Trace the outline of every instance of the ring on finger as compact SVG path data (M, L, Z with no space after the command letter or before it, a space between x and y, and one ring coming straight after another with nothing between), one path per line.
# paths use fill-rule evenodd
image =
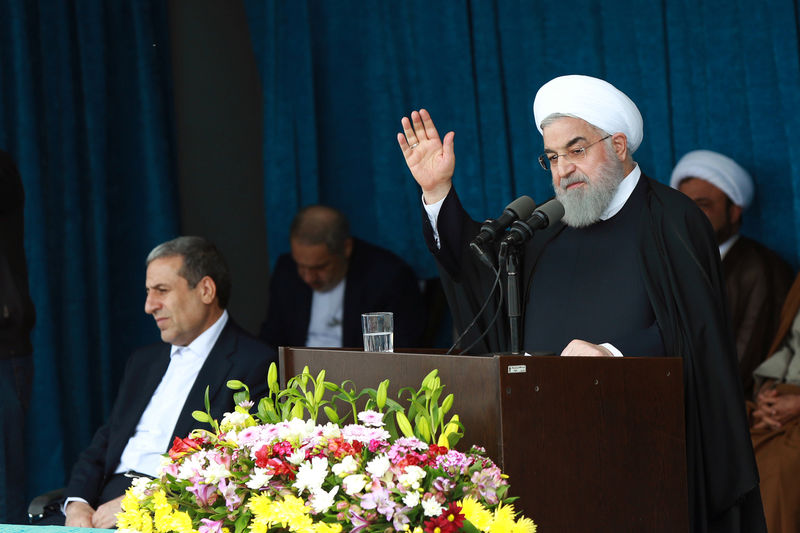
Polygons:
M410 144L410 149L414 149L415 147L419 145L419 142L416 142L411 145Z

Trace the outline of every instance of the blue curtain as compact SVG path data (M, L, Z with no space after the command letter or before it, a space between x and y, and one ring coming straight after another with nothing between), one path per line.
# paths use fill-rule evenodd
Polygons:
M434 275L434 264L425 252L419 229L419 191L406 168L395 139L401 116L425 106L431 113L441 134L456 131L456 185L465 207L477 220L497 215L512 198L527 193L540 202L553 194L548 176L535 162L542 145L530 111L537 88L555 76L578 73L605 78L629 95L638 105L645 119L644 142L634 156L646 174L666 183L676 161L689 150L704 148L728 154L749 170L756 180L756 202L745 215L743 232L765 243L797 267L800 208L799 171L800 95L797 0L723 0L632 2L616 0L576 0L566 5L527 0L406 0L402 2L245 0L253 42L263 80L265 205L271 260L287 250L288 222L299 206L316 202L332 204L349 213L357 234L399 252L424 276Z
M31 293L38 314L33 336L35 373L29 424L29 495L61 486L78 452L85 448L97 427L107 416L125 360L133 347L158 339L152 320L143 313L144 257L152 246L176 234L178 220L172 156L173 150L166 3L156 0L128 2L1 1L0 6L0 146L15 156L26 192L26 245Z

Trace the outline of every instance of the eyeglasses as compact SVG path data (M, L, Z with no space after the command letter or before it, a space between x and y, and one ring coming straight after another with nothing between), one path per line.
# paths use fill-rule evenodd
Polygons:
M545 171L549 171L552 167L557 166L560 159L563 158L566 162L576 164L582 162L586 157L586 150L592 146L611 137L611 134L585 146L572 148L563 154L551 153L545 153L539 156L538 160L541 166Z

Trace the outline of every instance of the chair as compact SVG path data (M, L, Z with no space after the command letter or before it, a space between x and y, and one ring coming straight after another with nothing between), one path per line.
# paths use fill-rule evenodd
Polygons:
M64 488L62 487L37 496L31 501L28 507L28 520L31 525L35 525L47 517L59 512L64 499Z

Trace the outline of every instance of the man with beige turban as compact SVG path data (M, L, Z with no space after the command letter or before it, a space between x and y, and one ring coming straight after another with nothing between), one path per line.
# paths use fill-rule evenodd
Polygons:
M673 170L670 185L690 197L707 216L713 227L720 253L739 364L740 379L745 399L751 399L753 394L753 370L764 360L777 329L780 311L793 278L792 268L774 252L757 242L739 234L743 213L751 204L754 191L752 178L746 170L729 157L710 150L695 150L684 155Z
M564 76L551 80L538 91L533 108L536 125L543 136L544 152L539 159L542 168L551 172L554 190L566 211L563 219L536 233L524 247L519 270L523 280L522 346L527 352L541 351L570 356L683 356L684 362L688 498L691 532L765 531L758 487L758 479L749 438L726 309L719 256L708 220L689 198L645 176L632 156L644 137L642 117L633 101L606 81L586 76ZM403 132L396 136L410 171L422 189L425 216L424 229L428 245L437 260L456 326L463 330L490 291L495 276L469 253L469 244L481 226L462 209L452 182L455 166L453 131L441 139L428 112L421 109L402 119ZM501 318L495 324L477 322L488 333L476 346L477 353L508 351L507 322Z

